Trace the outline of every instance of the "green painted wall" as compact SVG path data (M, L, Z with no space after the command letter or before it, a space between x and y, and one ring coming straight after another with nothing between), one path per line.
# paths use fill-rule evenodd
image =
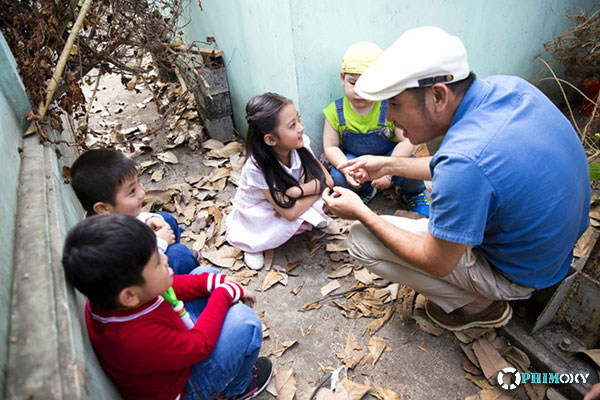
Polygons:
M22 144L21 135L21 118L29 107L29 102L24 92L22 81L18 75L14 59L3 36L0 33L0 124L2 128L0 134L0 194L0 213L2 220L0 227L0 261L0 280L3 284L0 296L0 388L4 388L5 374L7 362L8 330L10 314L10 284L13 272L14 247L18 183L21 160L19 153L19 148Z
M237 128L243 130L239 133L245 137L245 105L252 96L268 91L277 92L291 99L294 103L298 104L297 76L292 43L292 28L289 23L291 19L288 1L273 1L253 0L237 1L233 0L211 1L202 2L204 11L200 11L197 0L191 0L185 10L188 17L184 22L188 24L182 29L189 40L205 41L207 36L214 36L220 49L227 49L225 56L227 75L234 115L234 122Z
M538 84L540 78L549 76L541 62L531 60L545 42L551 40L571 26L570 21L563 16L567 9L578 6L591 11L598 3L593 0L535 0L521 1L431 0L424 2L401 0L375 0L368 2L357 0L336 1L332 0L202 0L202 12L196 0L190 0L187 11L191 21L184 30L187 38L204 41L207 36L215 37L218 49L224 50L236 126L244 133L244 105L251 96L266 91L277 91L293 100L302 115L306 132L312 138L313 150L322 152L321 140L323 121L321 109L343 93L339 78L341 59L346 48L358 40L373 41L385 49L405 30L422 25L436 25L462 38L468 51L471 69L481 77L496 74L515 74ZM554 86L545 83L541 88L553 92Z

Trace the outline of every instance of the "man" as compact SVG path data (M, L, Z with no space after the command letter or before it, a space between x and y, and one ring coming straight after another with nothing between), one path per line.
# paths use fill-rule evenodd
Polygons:
M416 158L365 156L343 163L335 168L350 167L356 179L366 181L385 175L432 180L430 219L413 220L375 214L351 191L337 187L324 193L324 200L333 212L340 217L359 220L352 227L348 240L349 252L372 271L385 278L411 287L428 298L426 312L433 321L444 328L457 331L472 327L501 327L509 321L512 311L507 301L528 298L534 290L551 286L562 280L568 272L574 244L587 227L590 197L589 173L585 153L571 124L539 90L518 77L500 76L478 79L469 69L466 51L460 39L434 27L422 27L406 31L357 81L355 90L361 97L371 100L389 99L387 119L403 129L406 137L415 145L446 135L434 157Z

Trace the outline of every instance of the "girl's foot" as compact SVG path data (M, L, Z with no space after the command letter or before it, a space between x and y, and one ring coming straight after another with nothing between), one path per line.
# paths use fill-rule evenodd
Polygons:
M263 252L253 253L245 252L244 257L244 261L248 267L254 270L259 270L263 268L264 264L264 257Z

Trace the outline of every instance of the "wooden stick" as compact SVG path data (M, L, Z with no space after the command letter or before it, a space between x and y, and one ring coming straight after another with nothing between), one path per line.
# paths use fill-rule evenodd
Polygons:
M43 119L52 100L60 79L62 75L72 48L74 43L83 24L85 17L91 6L93 0L85 0L85 1L78 15L75 23L65 45L57 63L57 65L53 75L51 78L47 88L46 98L44 102L39 104L38 113L39 120ZM24 136L28 136L36 131L36 124L32 123L24 134Z

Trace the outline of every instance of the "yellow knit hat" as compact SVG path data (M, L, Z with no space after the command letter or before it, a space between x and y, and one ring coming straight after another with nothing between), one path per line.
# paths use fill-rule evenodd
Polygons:
M370 42L362 41L357 43L356 43L348 48L345 53L342 60L342 73L361 74L383 53L381 48Z

